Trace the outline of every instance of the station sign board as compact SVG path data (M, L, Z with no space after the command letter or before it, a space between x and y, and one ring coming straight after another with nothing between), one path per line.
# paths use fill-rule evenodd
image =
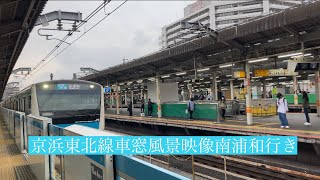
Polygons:
M299 74L296 72L289 71L288 69L266 69L264 70L255 70L254 72L254 76L257 77L264 77L281 76L294 76Z
M235 71L234 74L234 78L245 78L246 76L246 75L245 71Z
M265 77L269 75L269 73L267 69L265 70L254 70L254 76Z

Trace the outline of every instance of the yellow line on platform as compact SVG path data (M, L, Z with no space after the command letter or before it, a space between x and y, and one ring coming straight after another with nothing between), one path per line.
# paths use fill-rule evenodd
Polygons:
M309 135L316 134L320 134L320 132L308 130L309 131L303 130L283 129L278 128L262 127L258 127L263 125L254 125L248 126L240 125L236 125L222 124L223 122L222 120L221 123L216 123L216 121L198 121L200 120L193 121L179 120L175 120L163 118L152 118L136 116L128 117L130 116L118 115L111 115L109 114L105 116L108 117L123 118L127 119L129 118L133 120L144 120L157 122L164 123L184 123L187 125L216 125L222 127L228 127L239 128L233 130L240 130L244 128L247 129L251 130L253 129L271 131L277 131L293 133L298 133L311 134Z
M232 120L228 119L223 121L232 122L247 122L244 120Z

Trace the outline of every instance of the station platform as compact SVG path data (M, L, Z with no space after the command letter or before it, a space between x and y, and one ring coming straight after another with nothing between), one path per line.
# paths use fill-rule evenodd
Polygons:
M305 117L303 113L288 113L287 116L289 122L290 128L288 129L281 129L279 121L278 116L266 117L254 117L253 121L253 125L248 126L246 120L246 116L231 117L226 119L227 120L222 120L218 123L214 121L196 120L188 120L165 118L141 117L136 115L132 116L124 115L106 114L106 119L111 120L132 122L148 124L167 126L178 127L182 128L204 130L208 131L221 132L233 134L238 135L264 135L297 136L300 143L301 142L316 144L320 144L320 118L315 115L317 114L309 114L311 119L311 126L305 126Z
M0 179L5 180L35 180L37 179L33 172L32 171L24 157L20 152L14 141L14 140L10 135L8 129L5 124L2 118L2 116L0 116Z

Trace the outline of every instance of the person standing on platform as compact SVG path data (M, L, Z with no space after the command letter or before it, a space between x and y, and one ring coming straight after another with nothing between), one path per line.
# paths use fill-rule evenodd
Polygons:
M133 109L132 104L132 102L131 99L128 105L128 108L127 109L129 113L129 116L132 116L132 109L133 111L132 107Z
M105 111L109 110L108 109L108 101L107 96L105 96L104 101Z
M219 104L221 114L223 119L225 119L226 108L227 108L225 97L222 96Z
M152 104L151 99L149 99L148 102L148 116L151 117L152 115L152 106L153 102Z
M310 121L309 114L308 114L310 109L309 100L307 93L308 92L303 91L302 94L303 105L303 109L302 109L306 117L306 123L305 121L304 125L311 125Z
M204 95L202 93L199 97L199 100L204 100Z
M193 98L189 98L191 99L188 101L188 110L190 115L189 119L193 119L193 113L195 109L195 104L193 100Z
M237 97L234 97L234 99L232 103L232 108L233 114L235 117L238 113L239 115L239 107L240 109L239 104L239 100L238 102Z
M141 113L144 113L144 109L145 105L144 104L145 102L144 97L142 97L141 102Z
M289 128L289 124L286 116L286 113L289 111L288 106L287 100L285 99L281 93L278 93L277 96L278 99L277 100L278 111L280 122L281 120L281 126L279 127L284 128Z
M206 98L206 100L210 101L211 99L212 101L212 97L211 94L208 94Z

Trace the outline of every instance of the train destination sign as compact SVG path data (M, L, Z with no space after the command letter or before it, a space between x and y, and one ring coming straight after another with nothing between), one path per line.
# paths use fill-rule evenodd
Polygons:
M79 84L57 84L56 86L56 90L76 90L81 89Z

